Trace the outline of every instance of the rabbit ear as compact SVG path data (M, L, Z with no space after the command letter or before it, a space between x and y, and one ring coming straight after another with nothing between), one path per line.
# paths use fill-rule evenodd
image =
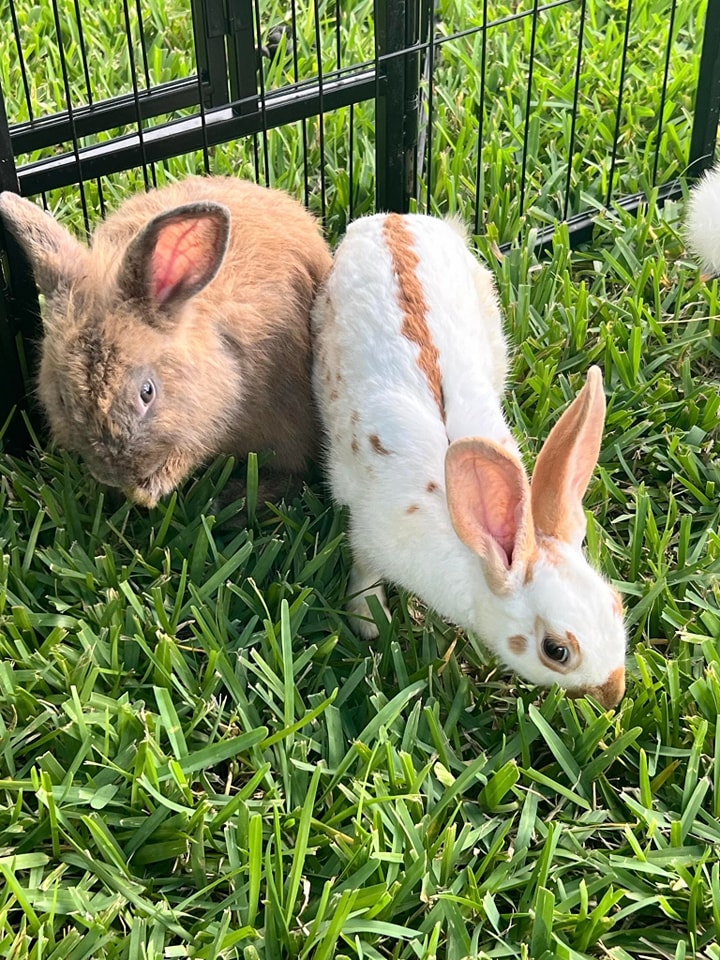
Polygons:
M30 262L38 289L44 296L51 297L59 287L68 284L80 273L87 254L87 248L77 240L38 205L10 191L0 193L0 212L4 225L20 245Z
M452 523L459 538L482 558L491 588L499 593L506 589L511 571L527 566L535 551L535 538L531 520L529 484L522 464L504 448L490 440L478 438L466 438L452 443L448 449L445 460L447 499Z
M552 429L538 456L531 484L532 513L536 531L570 543L581 542L585 532L585 518L582 508L582 500L599 457L605 414L605 401L602 372L598 366L588 369L586 384Z
M157 308L167 311L181 304L199 292L214 278L225 256L230 230L230 212L221 204L208 201L183 205L162 213L149 222L127 247L120 273L120 288L130 298L150 301Z

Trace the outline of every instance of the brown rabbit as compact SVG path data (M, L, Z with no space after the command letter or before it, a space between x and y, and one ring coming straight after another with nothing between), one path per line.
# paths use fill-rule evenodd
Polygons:
M299 473L315 452L316 428L312 397L309 313L317 289L331 265L331 257L316 220L288 194L231 178L191 177L175 184L130 198L95 231L89 249L33 203L8 192L0 194L0 214L29 257L40 292L46 297L38 391L56 442L83 455L92 474L101 482L123 488L133 501L149 506L174 489L197 465L219 454L244 456L250 451L275 453L269 469L280 475Z

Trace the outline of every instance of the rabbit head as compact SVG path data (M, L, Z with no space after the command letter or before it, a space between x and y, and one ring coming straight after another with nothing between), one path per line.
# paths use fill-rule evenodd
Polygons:
M484 438L465 438L450 444L445 461L447 500L452 524L459 538L479 557L488 590L479 591L480 602L476 617L478 631L490 646L508 665L532 682L547 685L555 682L579 694L591 694L605 706L615 705L624 694L626 639L620 595L590 566L581 549L587 525L581 502L598 458L605 414L605 402L600 369L592 366L583 389L553 428L537 459L531 483L518 457L500 444Z
M124 488L135 501L150 505L176 485L203 455L214 426L221 428L227 392L236 389L237 375L221 344L198 351L192 336L192 300L213 278L222 264L228 242L230 216L223 204L208 201L184 204L156 215L126 243L119 243L96 256L38 206L9 192L0 196L0 214L29 257L39 289L44 296L42 355L38 390L55 441L83 456L92 474L101 482Z

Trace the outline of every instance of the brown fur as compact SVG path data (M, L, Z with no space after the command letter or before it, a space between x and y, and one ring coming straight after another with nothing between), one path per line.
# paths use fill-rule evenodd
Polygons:
M508 639L508 646L511 652L517 655L521 655L526 652L528 644L527 638L522 635L514 635Z
M417 273L419 259L413 248L413 237L402 216L390 213L384 221L384 236L392 258L394 272L398 281L399 302L404 315L402 334L419 347L418 365L425 375L444 421L445 412L441 373L439 365L439 352L433 342L426 319L428 309Z
M624 608L622 598L618 590L611 586L611 590L613 601L613 606L615 611L619 617L624 617Z
M601 686L589 688L583 691L582 694L593 696L604 707L608 709L617 705L621 700L625 691L625 668L621 666L613 671L606 682Z
M0 201L5 220L27 250L46 302L39 392L56 442L85 456L92 473L102 481L126 488L132 499L149 505L178 485L197 465L221 453L243 457L250 451L273 451L272 469L281 473L301 472L316 450L316 427L311 388L310 309L318 287L331 265L330 253L315 219L297 202L284 193L236 179L191 177L162 189L131 197L95 231L89 251L28 201ZM208 201L222 204L230 210L231 222L227 251L215 278L171 313L135 294L134 279L145 270L141 255L135 259L125 250L141 229L158 214L184 204ZM145 369L158 381L152 413L139 422L134 406Z
M373 448L379 455L383 455L385 456L389 455L391 451L385 448L379 438L376 434L371 434L369 438L370 443Z
M427 485L426 489L428 493L433 493L437 491L438 489L438 484L433 481L430 481Z
M412 514L416 513L420 509L419 505L415 504L411 504L406 510L406 513L411 515Z

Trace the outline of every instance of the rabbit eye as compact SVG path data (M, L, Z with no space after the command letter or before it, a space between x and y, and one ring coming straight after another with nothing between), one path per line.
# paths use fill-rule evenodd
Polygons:
M150 380L146 380L142 385L140 391L140 397L144 404L148 405L153 399L155 395L155 388L153 382Z
M545 637L542 646L544 654L552 661L560 664L564 664L569 660L570 652L568 647L558 643L549 637Z

